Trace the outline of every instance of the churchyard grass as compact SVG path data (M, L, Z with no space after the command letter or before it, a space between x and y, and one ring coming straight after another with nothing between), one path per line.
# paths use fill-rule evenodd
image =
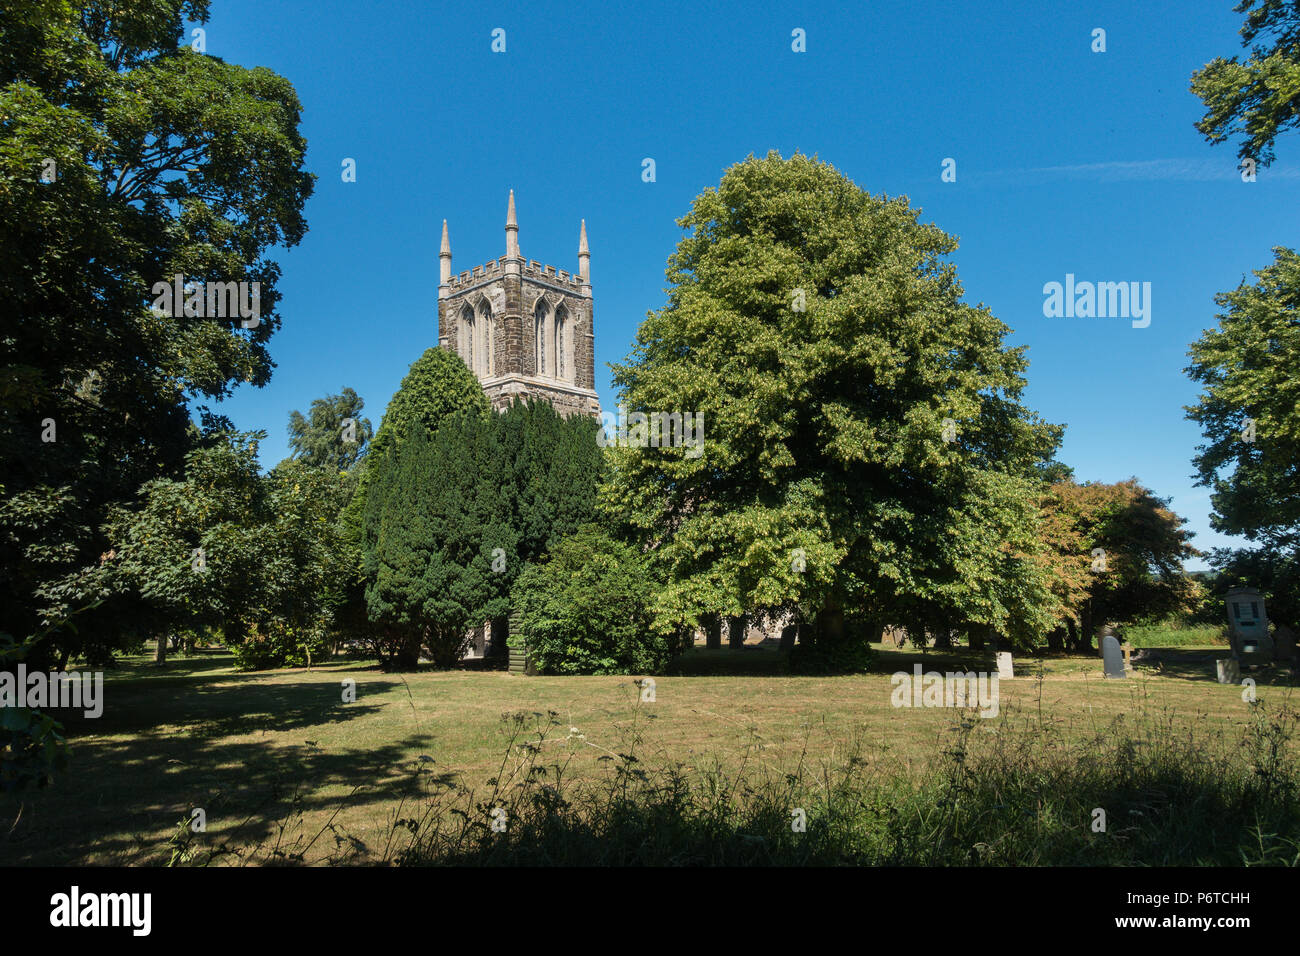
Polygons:
M106 677L104 715L66 720L74 755L70 769L47 791L4 800L0 862L54 864L213 862L444 860L498 862L468 835L446 844L434 839L430 807L447 820L456 807L478 834L493 806L522 798L528 787L503 795L508 781L556 784L598 789L624 770L685 775L699 784L763 793L758 778L788 782L811 802L836 774L863 767L873 799L892 801L922 822L921 806L949 791L955 751L992 755L1027 746L1038 755L987 766L982 780L1021 771L1069 785L1069 774L1053 751L1104 791L1107 768L1086 755L1129 753L1157 763L1167 754L1177 774L1217 787L1196 768L1197 753L1242 753L1240 742L1264 714L1277 715L1294 700L1294 680L1279 672L1255 673L1263 712L1243 699L1243 687L1215 684L1213 659L1223 651L1214 646L1170 648L1128 680L1104 681L1099 657L1016 657L1016 679L1000 683L1000 715L986 720L948 708L897 708L891 705L891 672L993 668L991 655L882 648L872 673L837 677L787 676L775 650L692 650L670 674L657 675L654 702L644 702L632 677L521 677L497 671L426 671L402 675L384 673L365 662L341 660L309 669L238 673L225 652L205 651L155 669L148 654L127 659ZM851 846L876 862L905 862L874 828L803 859L840 863ZM1295 787L1295 743L1283 734L1277 771ZM1218 798L1208 792L1180 826L1190 835ZM1022 863L1034 844L1012 841L983 863L1010 852ZM508 861L536 859L546 842L539 837ZM195 834L187 824L195 807L206 816L206 832ZM356 702L343 702L343 681L356 680ZM1287 853L1281 836L1260 857ZM511 839L527 839L522 821ZM911 840L922 833L899 824ZM1194 846L1176 859L1196 859Z

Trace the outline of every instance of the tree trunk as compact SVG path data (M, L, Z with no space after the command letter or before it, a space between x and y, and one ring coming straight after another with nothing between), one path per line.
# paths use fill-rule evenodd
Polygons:
M952 650L952 638L951 629L946 627L940 627L935 630L935 637L934 648L937 650Z
M394 666L397 671L417 671L422 641L419 633L405 638L399 647L397 652L394 656Z
M693 649L695 644L695 629L690 626L683 626L677 633L677 640L678 644L675 653L682 653Z
M799 629L799 624L790 624L783 628L780 636L779 647L779 651L787 651L792 650L795 645Z
M728 618L728 642L730 649L737 650L742 649L745 643L746 621L745 615L733 616Z
M1092 642L1093 619L1090 606L1085 605L1082 615L1079 630L1078 647L1079 653L1092 653L1094 649Z
M985 626L976 624L969 627L968 634L969 645L972 651L983 651L985 647L987 634Z
M721 620L719 615L712 614L707 616L705 623L706 635L706 647L709 649L720 649L721 645Z
M160 666L165 665L167 653L167 635L159 635L157 639L155 654L155 664Z
M1073 618L1069 618L1066 622L1068 633L1068 647L1073 652L1080 652L1080 647L1078 632L1078 627Z
M1048 632L1048 641L1049 651L1061 653L1064 649L1064 643L1065 629L1059 626Z

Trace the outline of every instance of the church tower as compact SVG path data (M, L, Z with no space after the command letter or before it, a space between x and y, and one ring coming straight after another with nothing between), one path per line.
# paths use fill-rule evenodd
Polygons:
M452 276L449 233L444 219L439 258L438 345L457 353L477 377L494 409L506 408L516 397L546 400L564 415L581 414L599 417L600 409L594 386L594 312L589 270L590 257L584 220L580 228L577 275L521 257L514 197L512 189L508 201L505 256Z

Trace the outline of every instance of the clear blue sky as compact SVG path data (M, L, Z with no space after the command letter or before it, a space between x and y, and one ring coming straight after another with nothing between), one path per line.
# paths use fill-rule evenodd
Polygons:
M1300 136L1279 140L1279 160L1252 184L1240 182L1233 145L1210 147L1194 129L1201 103L1188 91L1190 74L1210 59L1240 50L1232 0L1048 4L997 0L877 0L839 4L539 4L214 0L206 49L234 63L267 66L292 80L303 103L309 167L320 179L305 212L311 230L299 247L281 254L284 326L270 344L278 367L268 388L243 387L219 408L241 428L268 430L261 458L268 467L287 455L286 416L347 385L362 394L375 425L411 362L435 342L440 222L448 219L457 272L503 254L507 190L515 189L524 256L575 270L579 220L588 222L596 312L596 385L604 408L615 404L606 363L625 358L644 313L663 304L665 262L681 233L675 224L697 194L751 152L816 153L873 194L903 195L962 244L954 259L970 302L983 302L1013 330L1009 342L1030 347L1028 405L1068 427L1060 457L1084 480L1114 481L1135 475L1187 518L1200 548L1229 542L1210 531L1208 492L1193 487L1190 461L1200 434L1182 413L1197 393L1184 374L1187 347L1214 319L1213 297L1272 260L1272 245L1300 245ZM1071 273L1080 280L1151 282L1151 327L1135 330L1127 319L1043 317L1043 285ZM357 183L340 181L345 156L357 160ZM807 53L791 52L791 30L806 30ZM1107 53L1090 51L1095 27L1107 30ZM957 160L957 182L940 182L945 157ZM491 52L491 31L506 30L506 53ZM640 179L644 157L657 161L657 182Z

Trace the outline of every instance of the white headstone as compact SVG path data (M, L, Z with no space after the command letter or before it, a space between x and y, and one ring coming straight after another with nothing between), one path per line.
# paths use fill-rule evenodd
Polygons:
M1217 681L1222 684L1237 684L1240 680L1240 666L1238 660L1234 658L1216 660L1217 677Z
M1102 650L1104 666L1104 677L1109 678L1123 678L1127 677L1119 641L1113 636L1107 635L1102 638Z
M997 652L996 657L999 678L1001 681L1014 678L1012 653L1003 651Z

